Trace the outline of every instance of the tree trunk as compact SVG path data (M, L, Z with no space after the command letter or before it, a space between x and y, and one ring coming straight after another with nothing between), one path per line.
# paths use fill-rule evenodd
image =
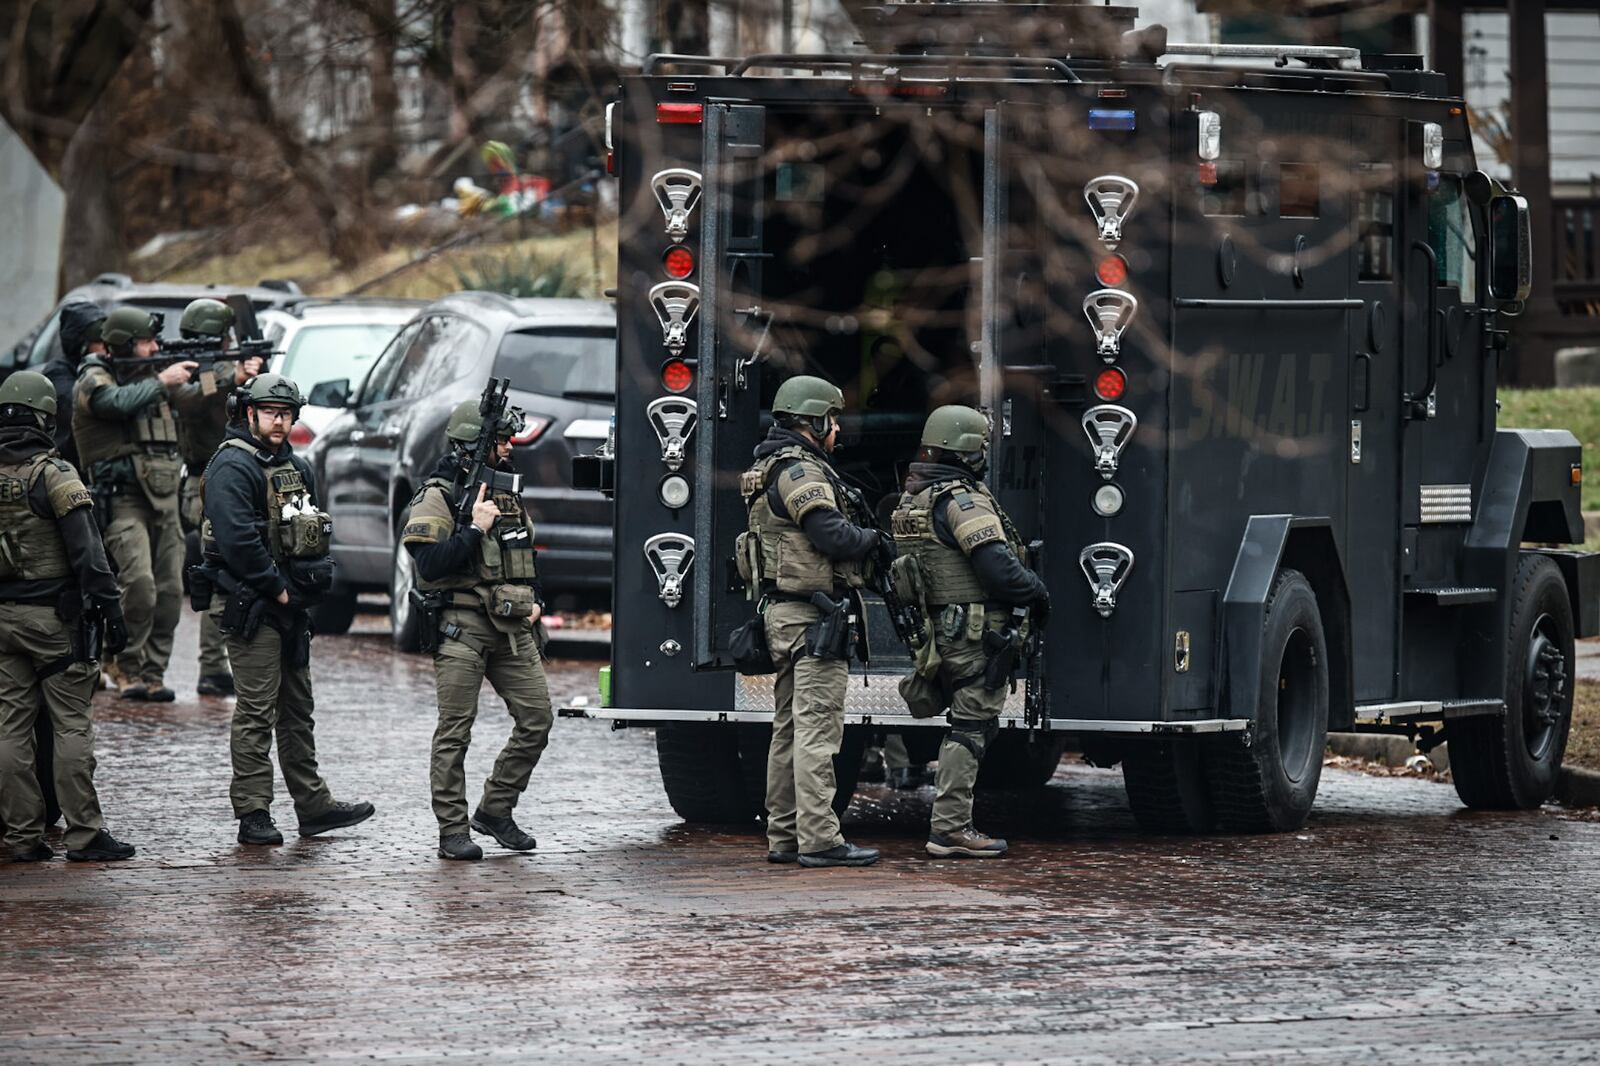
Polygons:
M110 104L104 97L87 115L67 145L59 171L66 200L66 224L63 240L60 280L63 291L85 283L100 273L125 269L127 252L122 239L123 230L120 206L107 157L108 141L112 132L106 119Z

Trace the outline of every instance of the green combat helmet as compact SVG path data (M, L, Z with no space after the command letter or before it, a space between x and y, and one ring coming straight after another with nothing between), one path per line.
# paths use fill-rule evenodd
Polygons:
M989 425L987 420L978 410L960 405L945 405L934 410L926 420L920 443L923 448L937 448L959 455L963 464L975 473L981 474L986 466Z
M186 338L209 337L222 337L234 326L236 319L234 310L222 301L211 298L198 298L187 305L180 321L180 334Z
M482 420L478 400L464 400L454 408L447 424L447 436L450 441L457 443L470 443L477 439L482 429Z
M787 414L805 417L825 417L831 413L842 412L844 405L842 392L838 387L818 377L802 375L788 379L778 389L773 402L772 410L774 414Z
M290 406L297 415L304 402L301 392L293 380L276 373L265 373L252 378L237 390L234 395L240 404L246 406L272 403Z
M111 311L101 325L101 339L110 349L123 349L135 340L155 339L155 320L151 314L136 307L124 306Z
M40 423L45 418L55 418L57 407L55 389L50 380L40 373L32 371L17 371L0 384L0 424L15 424L26 420L25 410L31 412Z

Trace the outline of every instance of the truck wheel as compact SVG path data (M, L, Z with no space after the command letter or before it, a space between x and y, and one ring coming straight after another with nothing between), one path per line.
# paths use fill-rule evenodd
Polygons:
M1167 739L1130 745L1124 752L1122 760L1124 783L1130 807L1140 828L1147 832L1169 834L1203 834L1215 829L1216 816L1208 789L1200 737L1175 737Z
M410 653L418 652L420 645L419 613L410 602L409 594L415 585L415 564L409 553L401 546L397 537L392 559L390 591L390 613L393 643L398 651Z
M1003 731L991 744L985 754L975 785L978 790L1030 789L1043 787L1050 781L1058 767L1068 739L1065 735L1049 734L1028 734Z
M336 586L310 612L314 633L326 635L338 635L347 633L353 624L357 608L356 593Z
M1214 809L1223 828L1244 832L1282 832L1300 828L1309 814L1317 792L1326 740L1329 703L1329 672L1324 631L1313 590L1301 572L1286 568L1279 572L1267 604L1263 635L1261 675L1254 682L1257 693L1255 719L1247 736L1222 736L1207 754L1206 776ZM1251 678L1229 678L1230 685L1250 685Z
M1463 718L1448 726L1451 771L1458 795L1468 807L1483 809L1534 809L1553 794L1566 746L1573 704L1574 624L1566 587L1558 567L1550 560L1536 554L1521 557L1511 589L1512 602L1508 637L1504 717Z
M663 784L673 810L687 822L716 824L751 825L761 811L761 801L753 801L742 766L739 727L707 722L662 722L656 726L656 745Z

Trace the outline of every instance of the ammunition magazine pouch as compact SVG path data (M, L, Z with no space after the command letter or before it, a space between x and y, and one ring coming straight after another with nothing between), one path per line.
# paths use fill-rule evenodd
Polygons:
M805 630L805 654L816 658L832 660L847 660L853 639L848 597L835 601L820 592L812 595L810 601L821 613L821 617Z
M747 598L753 600L759 597L765 576L762 565L762 556L759 538L747 531L738 535L735 539L735 552L734 559L736 571L745 585Z
M736 669L742 675L755 676L773 673L777 669L772 660L763 617L758 615L733 630L730 635L729 650Z
M176 456L156 453L140 452L132 456L133 467L139 483L153 503L174 496L179 489L180 466Z
M531 585L511 584L496 584L489 592L488 610L491 616L502 619L525 620L531 615L537 603L536 591Z
M409 602L419 615L418 630L418 639L419 651L429 655L436 652L440 645L440 632L441 618L447 597L439 592L425 592L413 587L408 594Z

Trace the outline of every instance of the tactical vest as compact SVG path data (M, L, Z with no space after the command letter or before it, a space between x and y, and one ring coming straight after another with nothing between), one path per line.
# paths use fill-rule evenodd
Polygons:
M1001 524L1007 546L1021 559L1025 558L1025 549L1015 528L986 486L971 481L951 479L932 483L915 493L904 493L890 521L899 553L915 555L924 575L930 608L952 603L982 603L986 595L968 556L958 548L947 545L936 534L933 521L936 509L954 492L963 491L985 498L992 506Z
M488 533L480 538L474 569L469 573L456 573L436 581L424 581L418 575L418 587L426 591L471 589L502 584L533 585L536 578L536 555L533 526L527 519L518 497L510 493L498 492L489 497L501 514ZM429 488L437 488L448 501L455 487L452 481L441 478L430 478L413 498L413 506Z
M173 457L173 488L176 488L176 450L179 439L176 418L164 394L155 402L147 405L137 418L129 420L113 420L100 417L85 403L73 413L73 433L78 445L80 460L86 469L106 461L143 453ZM91 356L85 360L80 372L80 381L85 374L96 374L104 377L106 384L116 384L108 365Z
M28 497L33 486L51 460L50 453L42 453L22 463L0 466L0 581L35 581L63 578L72 572L56 521L39 516L30 507Z
M292 560L310 561L326 557L329 553L333 529L331 517L313 505L304 476L291 460L284 459L265 464L264 469L268 550L275 564L282 568ZM237 437L230 437L220 446L241 449L259 463L259 448ZM201 528L208 559L218 556L208 519Z
M749 510L748 531L759 547L761 582L771 582L779 592L804 595L816 592L831 593L840 586L861 587L864 583L861 565L853 561L831 561L815 547L794 518L783 517L773 511L767 498L767 489L774 470L796 459L821 473L833 488L836 502L843 498L830 469L811 452L799 445L790 445L757 461L741 476L741 493Z

